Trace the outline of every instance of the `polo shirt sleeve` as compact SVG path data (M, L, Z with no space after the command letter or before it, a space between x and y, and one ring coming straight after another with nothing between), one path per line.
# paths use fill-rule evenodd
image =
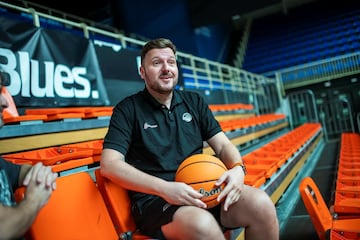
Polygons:
M130 98L126 98L115 106L113 113L111 117L107 133L104 139L103 149L107 148L116 150L125 155L126 155L130 145L135 118L133 108L134 110L133 104Z

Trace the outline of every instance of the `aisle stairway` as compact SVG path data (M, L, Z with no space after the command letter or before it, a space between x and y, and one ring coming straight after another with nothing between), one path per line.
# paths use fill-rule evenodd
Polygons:
M313 167L310 162L307 162L302 169L285 194L284 194L283 199L280 199L277 207L280 219L281 232L280 233L280 240L317 240L318 237L308 214L298 192L298 180L306 176L311 176L317 184L327 204L331 203L331 195L333 187L333 183L332 179L335 179L336 167L336 163L339 150L339 141L326 143L319 156L319 158ZM287 213L283 213L283 211L288 211Z

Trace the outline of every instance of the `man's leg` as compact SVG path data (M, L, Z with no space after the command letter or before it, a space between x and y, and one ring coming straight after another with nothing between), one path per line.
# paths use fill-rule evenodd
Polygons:
M222 208L221 215L221 221L222 225L228 228L245 227L245 236L246 240L253 240L260 239L275 240L279 240L279 228L277 215L275 206L269 196L262 190L245 185L239 200L234 204L230 206L226 213Z
M164 235L167 239L203 239L214 239L218 240L225 239L224 235L218 223L212 214L207 210L192 206L181 206L175 213L172 222L167 224L162 227L162 231Z

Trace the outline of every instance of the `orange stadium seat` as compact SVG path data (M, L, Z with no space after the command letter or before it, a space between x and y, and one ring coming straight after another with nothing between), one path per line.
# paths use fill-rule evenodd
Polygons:
M99 169L95 169L95 176L98 187L107 205L110 215L112 219L117 232L119 235L124 234L131 234L133 240L140 239L152 239L137 232L135 223L132 217L131 209L131 205L127 190L117 185L113 182L102 176Z
M360 180L352 179L337 179L336 182L336 190L339 191L345 191L356 192L360 193Z
M354 236L360 236L360 218L334 219L329 210L317 186L311 177L304 177L300 183L299 188L300 194L306 209L310 217L318 236L322 240L329 239L329 235L331 240L350 239L360 239L358 238L351 238Z
M106 203L115 227L120 237L125 234L132 237L127 239L138 240L143 240L147 239L156 240L148 236L141 234L137 229L131 213L131 205L127 190L119 186L110 180L102 176L99 168L95 170L95 176L97 183L99 189ZM226 239L230 239L231 232L227 230L224 234Z
M86 107L84 113L85 111L85 118L92 118L101 117L105 117L109 116L109 118L112 114L113 108L112 106L106 107L107 106L103 106L101 107Z
M334 206L334 210L339 216L340 217L347 215L357 216L360 217L360 192L339 191L335 191Z
M56 164L51 166L53 171L56 172L60 172L72 169L79 167L87 166L94 163L94 161L93 157L84 157L86 158L81 158L77 159L69 160L65 162Z
M360 169L338 169L337 174L337 179L343 179L356 180L360 180Z
M26 114L39 115L46 115L47 117L47 121L54 121L63 119L74 118L79 118L83 119L101 117L108 116L109 118L112 114L113 107L111 106L95 106L91 107L71 107L53 108L31 109L26 109L25 112Z
M82 142L71 144L62 145L63 148L68 148L78 150L92 150L93 152L93 159L95 162L99 162L101 157L103 143L103 139L99 139L97 140L93 140Z
M81 119L85 117L84 109L79 107L65 107L63 108L52 108L32 109L26 109L25 112L26 114L37 115L44 115L48 116L46 121L52 121L68 119L72 119L77 118Z
M88 173L84 172L80 172L57 178L57 188L53 193L47 204L41 210L26 235L26 239L39 240L62 240L66 239L93 240L118 240L119 238L106 207L105 203L94 181ZM24 198L25 188L20 188L16 193L16 200L19 201Z
M83 158L92 157L93 153L92 149L75 149L64 147L47 147L49 148L44 148L26 151L16 153L8 154L3 155L3 158L11 160L12 159L30 160L34 164L40 161L45 165L54 165L65 162L71 160L79 159Z

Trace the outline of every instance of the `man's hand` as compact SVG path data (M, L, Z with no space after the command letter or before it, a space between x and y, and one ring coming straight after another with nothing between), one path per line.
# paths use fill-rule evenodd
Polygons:
M202 208L207 208L206 204L200 199L204 196L187 184L182 182L167 182L166 187L166 189L164 189L164 193L162 197L169 203L175 205L189 205L196 206Z
M219 202L223 199L225 198L224 206L224 210L227 211L230 205L236 203L239 199L244 186L244 179L245 177L243 169L239 166L237 166L227 171L220 177L216 183L217 186L219 186L224 183L225 183L225 187L218 197L219 198L217 198Z
M57 173L52 172L51 166L45 166L40 162L33 166L28 172L23 180L23 184L26 188L25 198L28 200L33 201L33 203L38 205L38 209L39 208L43 207L47 202L51 195L52 191L56 189L56 185Z

